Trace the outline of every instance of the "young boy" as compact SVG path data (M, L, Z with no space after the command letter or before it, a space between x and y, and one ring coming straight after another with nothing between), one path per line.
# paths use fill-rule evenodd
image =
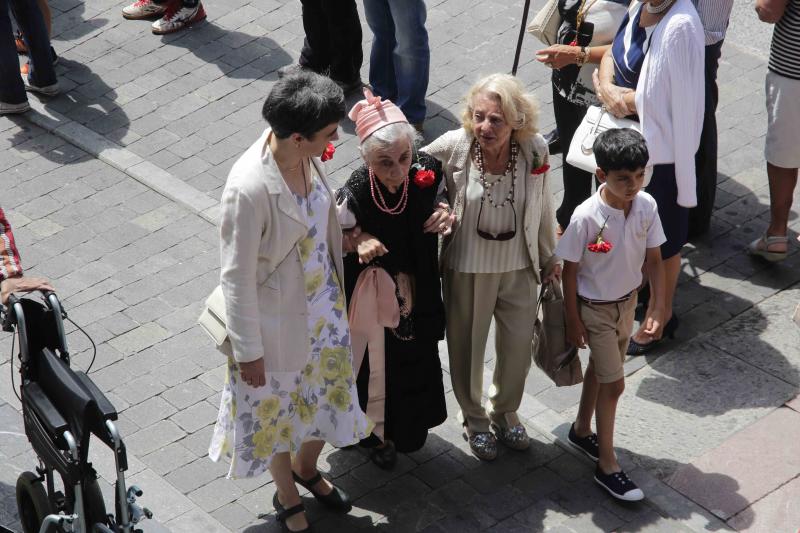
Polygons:
M663 324L664 273L659 245L666 241L660 221L655 200L641 189L649 156L644 138L632 129L612 129L600 134L593 145L597 164L596 177L601 183L598 191L575 210L568 227L557 245L556 255L564 260L563 276L568 340L578 347L590 347L590 360L585 373L579 410L568 436L569 442L598 463L594 479L614 497L625 501L637 501L644 498L644 494L621 469L613 450L613 435L617 402L624 389L624 358L632 330L638 289L642 282L642 265L645 265L652 295L645 319L645 332L654 339L661 336ZM597 434L591 432L592 415L596 418Z

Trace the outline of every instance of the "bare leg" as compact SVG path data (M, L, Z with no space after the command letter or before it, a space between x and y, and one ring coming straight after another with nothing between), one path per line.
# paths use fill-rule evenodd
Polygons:
M575 432L578 437L586 437L592 433L592 429L591 422L595 412L597 402L599 387L594 370L593 361L590 359L585 372L578 412L574 425Z
M617 461L613 445L614 428L617 403L624 390L624 378L612 383L599 384L599 389L597 398L596 417L599 452L598 466L606 474L620 471L621 467Z
M278 498L281 505L285 508L290 508L301 503L301 499L299 493L292 477L291 459L288 452L275 454L270 464L270 469L272 476L277 488ZM287 518L286 523L287 527L291 530L299 531L308 527L308 523L306 518L305 513L298 513Z
M788 231L788 224L789 216L792 205L793 195L798 176L798 168L783 168L767 163L770 194L770 224L767 230L767 236L786 236ZM785 252L787 248L787 243L774 243L768 247L768 251L775 252Z
M318 473L317 465L318 459L324 445L324 441L318 440L307 441L302 444L293 464L292 469L301 479L308 480L314 477ZM333 487L324 477L313 488L316 493L327 495L332 491Z

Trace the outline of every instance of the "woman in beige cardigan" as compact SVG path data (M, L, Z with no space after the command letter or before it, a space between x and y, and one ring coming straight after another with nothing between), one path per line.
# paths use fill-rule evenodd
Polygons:
M331 141L337 139L338 123L344 116L344 95L334 81L313 73L301 73L277 81L264 104L263 116L271 125L233 166L221 198L221 285L226 304L227 330L232 348L218 419L208 455L216 461L224 454L232 457L229 477L251 477L270 470L277 488L273 501L278 520L290 531L308 531L308 521L295 483L307 488L322 504L343 513L352 507L346 494L319 475L316 463L325 441L338 446L352 445L370 434L371 425L358 405L343 288L342 232L336 216L335 202L319 157Z
M554 256L556 221L549 183L547 142L536 130L537 107L533 97L525 93L521 83L510 75L494 74L481 79L468 91L461 129L447 132L422 150L442 162L450 204L454 207L456 222L452 234L445 238L440 261L443 271L450 370L454 392L461 409L460 418L466 428L469 444L476 457L490 461L497 456L497 439L513 449L524 450L529 446L529 438L516 413L520 404L531 359L531 344L536 311L537 289L545 271L544 282L560 276L560 266ZM485 347L492 316L496 323L495 341L497 357L487 411L481 402Z

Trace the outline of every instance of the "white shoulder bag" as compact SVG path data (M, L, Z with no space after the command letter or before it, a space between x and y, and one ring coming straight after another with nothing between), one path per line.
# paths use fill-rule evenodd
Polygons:
M625 129L629 128L641 133L641 127L640 122L625 118L617 118L603 108L596 106L590 106L581 123L578 127L571 141L566 159L568 164L594 174L597 169L597 165L593 150L594 141L604 131L617 128ZM646 166L644 186L648 184L652 173L652 166Z

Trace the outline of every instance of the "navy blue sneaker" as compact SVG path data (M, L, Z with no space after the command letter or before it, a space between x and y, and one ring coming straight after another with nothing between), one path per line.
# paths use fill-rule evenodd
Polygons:
M595 462L599 461L599 447L596 433L592 433L585 437L579 437L575 432L573 423L568 434L568 442L576 449L582 452Z
M633 502L644 499L644 494L628 476L622 471L609 474L605 474L598 465L596 469L594 478L597 483L604 488L615 498L620 500Z

